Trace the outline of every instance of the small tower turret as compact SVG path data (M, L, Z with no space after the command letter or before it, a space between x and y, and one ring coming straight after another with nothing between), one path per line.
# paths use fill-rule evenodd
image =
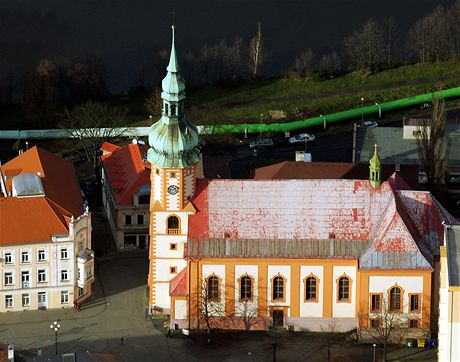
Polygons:
M375 147L374 154L369 163L370 175L369 179L372 186L375 189L379 187L381 182L381 165L380 160L378 156L378 146L376 143L374 147Z

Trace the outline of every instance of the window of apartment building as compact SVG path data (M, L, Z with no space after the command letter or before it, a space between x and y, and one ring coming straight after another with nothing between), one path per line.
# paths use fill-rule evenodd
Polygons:
M30 295L28 294L22 294L22 305L23 307L27 307L30 306Z
M390 312L401 312L402 310L402 292L400 287L395 286L390 289L389 294L389 308Z
M170 178L176 178L176 173L175 172L171 172L170 174Z
M14 283L13 272L4 272L4 285L6 286L15 284Z
M371 329L373 329L380 330L381 326L381 319L377 318L374 318L369 320L369 325Z
M68 271L66 270L61 270L61 281L68 281Z
M79 297L84 295L84 288L78 288L78 295Z
M177 243L170 243L170 250L177 250Z
M156 167L155 171L158 176L160 174L160 170L157 168Z
M144 224L144 215L142 214L137 214L137 224L142 225Z
M21 271L21 280L22 288L30 288L30 272L28 271Z
M13 296L11 295L6 295L5 298L5 307L8 308L12 308L13 306Z
M68 250L66 248L62 248L64 249L61 249L61 259L68 259Z
M414 329L420 328L420 320L418 319L409 319L409 323L408 327Z
M350 287L351 281L350 283L350 278L346 276L343 276L338 279L337 284L337 294L338 292L337 298L338 302L349 302L351 301L350 294Z
M81 280L81 269L79 268L77 268L77 279Z
M173 266L171 266L170 269L170 274L176 274L177 272L177 267Z
M4 257L4 263L7 264L12 264L13 262L13 257L12 252L5 252Z
M46 259L46 253L44 249L39 249L38 252L38 261L45 261Z
M66 289L66 291L61 291L61 304L68 304L69 302L69 293Z
M29 263L30 261L30 252L28 251L22 251L21 254L21 263Z
M370 311L376 313L380 313L382 309L382 294L371 294L370 299Z
M419 294L409 294L409 309L410 313L420 313L421 309L421 295Z
M213 274L213 275L207 277L206 281L207 301L213 301L218 302L219 300L219 277Z
M46 274L46 270L43 269L39 269L38 272L38 279L37 279L39 283L41 282L45 282L47 281Z
M305 284L305 301L308 302L317 302L318 300L318 289L319 279L315 276L312 274L306 278L304 282Z
M88 268L87 271L87 278L89 278L93 275L92 270L92 268Z
M275 301L284 301L285 289L285 279L279 274L273 278L272 281L272 300Z
M245 275L240 278L240 300L243 301L247 301L252 300L253 292L253 278L248 275Z
M125 225L131 225L132 223L132 215L127 214L126 216L125 214Z

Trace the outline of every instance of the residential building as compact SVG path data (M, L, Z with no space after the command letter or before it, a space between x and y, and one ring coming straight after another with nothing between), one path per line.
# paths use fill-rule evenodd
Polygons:
M148 248L149 240L150 167L144 161L141 150L142 145L137 142L121 147L106 142L101 147L102 153L102 199L104 208L117 250L142 249Z
M207 319L220 328L264 329L270 326L288 327L294 330L327 331L346 331L352 329L381 328L383 316L386 312L395 314L412 336L424 335L430 329L432 275L443 234L442 222L455 223L455 219L426 191L413 191L396 172L382 182L382 168L376 145L368 167L367 179L348 179L206 180L202 178L201 163L196 127L185 119L185 89L176 56L173 31L173 41L167 74L162 83L162 118L152 125L149 136L148 160L151 164L151 175L149 295L150 312L171 313L171 326L198 328Z
M445 225L445 245L441 247L441 277L440 292L439 315L439 327L438 338L439 342L438 355L438 361L449 362L460 361L460 346L458 342L460 338L460 236L460 225Z
M74 301L82 301L91 296L91 286L94 279L94 254L91 248L91 214L84 206L79 186L71 162L38 147L33 147L5 164L1 167L0 182L1 186L0 209L0 312L27 310L42 308L54 308L71 307Z
M419 121L412 119L404 122L403 127L376 127L372 128L358 127L358 131L356 137L356 151L355 158L357 163L367 163L372 155L374 144L378 144L380 148L379 155L383 163L391 164L410 165L420 165L416 135L420 128ZM460 126L456 120L447 121L446 130L446 141L448 168L448 177L446 181L449 192L456 193L460 193ZM421 172L419 177L421 183L426 182L426 176Z

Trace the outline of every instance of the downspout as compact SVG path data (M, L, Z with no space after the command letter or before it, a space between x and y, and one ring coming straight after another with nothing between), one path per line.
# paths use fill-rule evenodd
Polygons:
M190 332L191 324L191 270L192 258L189 258L188 273L188 329Z
M454 312L453 303L454 305L453 291L450 291L451 299L451 314L450 333L450 351L449 351L450 356L449 361L453 362L452 361L452 351L453 347L452 343L453 329L453 310Z

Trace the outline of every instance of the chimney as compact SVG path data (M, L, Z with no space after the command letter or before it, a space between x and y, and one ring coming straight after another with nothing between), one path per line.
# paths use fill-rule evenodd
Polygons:
M330 244L329 246L330 252L330 256L333 257L334 255L335 238L335 234L332 232L330 233L329 234L329 240Z

